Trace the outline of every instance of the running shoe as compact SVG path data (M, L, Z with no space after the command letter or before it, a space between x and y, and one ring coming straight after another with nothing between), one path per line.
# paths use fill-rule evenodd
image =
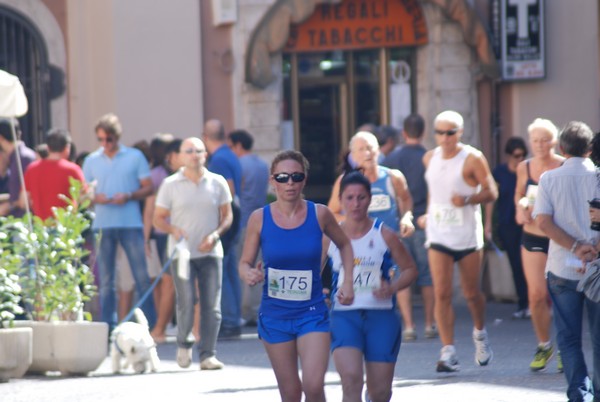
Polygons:
M530 319L531 317L531 313L529 308L524 308L526 309L521 309L514 312L512 316L514 320L515 319Z
M477 336L473 333L473 339L475 347L475 362L480 366L486 366L493 358L493 352L491 348L487 334L487 332L483 332L483 333Z
M460 370L459 363L456 354L454 346L450 345L445 345L441 350L441 355L440 359L437 363L436 372L455 372Z
M402 332L403 341L415 341L417 338L417 334L415 328L408 328Z
M224 368L224 364L215 357L216 356L211 356L201 361L200 365L200 369L203 370L219 370L223 368Z
M438 331L435 325L430 326L432 327L426 327L425 330L425 337L426 339L430 339L437 338L439 334L438 335Z
M190 348L184 348L180 347L177 349L176 360L178 364L181 368L189 368L192 362L192 349Z
M530 369L535 372L545 370L548 362L550 361L554 354L554 350L552 346L546 348L538 346L533 360L530 364Z

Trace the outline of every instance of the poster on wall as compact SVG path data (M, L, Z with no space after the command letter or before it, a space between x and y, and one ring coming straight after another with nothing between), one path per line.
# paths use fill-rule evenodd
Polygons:
M502 50L501 54L502 66L502 77L506 80L529 80L545 78L544 25L544 0L501 0L501 18Z

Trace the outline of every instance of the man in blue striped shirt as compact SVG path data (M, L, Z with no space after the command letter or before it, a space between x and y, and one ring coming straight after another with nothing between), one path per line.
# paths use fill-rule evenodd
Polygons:
M541 177L533 214L539 226L551 240L546 268L548 285L557 333L557 341L564 366L564 371L568 384L567 394L570 401L597 401L600 396L600 303L593 302L582 293L575 290L585 271L585 262L595 259L600 249L600 234L590 229L590 220L587 201L599 196L598 174L594 165L588 157L593 133L587 125L581 122L570 122L561 132L559 142L562 154L567 158L561 167L544 173ZM584 304L587 308L593 348L593 388L597 391L594 398L582 349L582 325Z

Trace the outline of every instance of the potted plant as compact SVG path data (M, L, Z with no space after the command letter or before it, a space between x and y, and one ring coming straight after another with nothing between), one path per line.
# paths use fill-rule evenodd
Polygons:
M24 313L19 304L21 297L21 288L18 282L18 276L4 268L0 268L0 382L8 381L11 378L19 378L23 376L32 362L32 328L13 328L14 315ZM10 253L5 253L5 234L0 233L0 265L1 267L5 256Z
M54 217L45 222L34 216L30 224L26 219L6 218L5 225L12 238L13 257L20 268L20 274L23 296L27 310L33 321L18 324L31 326L33 330L33 360L29 372L59 371L65 374L85 374L96 369L107 355L108 339L108 324L99 322L91 322L91 315L84 312L84 304L95 294L94 276L92 270L86 263L85 258L89 253L84 247L84 232L90 227L90 221L85 211L89 206L90 200L81 201L82 185L79 181L71 179L70 197L63 197L67 205L63 208L53 208Z

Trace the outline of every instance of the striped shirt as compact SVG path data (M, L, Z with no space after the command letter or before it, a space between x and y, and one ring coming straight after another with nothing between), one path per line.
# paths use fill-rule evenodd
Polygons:
M561 167L545 172L541 177L533 214L534 217L541 214L552 216L555 224L572 237L578 240L596 244L600 237L600 233L590 229L590 221L588 201L600 196L600 188L596 169L590 158L572 157L566 160ZM551 240L546 267L546 272L550 272L562 278L572 280L580 280L583 274L576 269L581 267L581 263L573 253Z

